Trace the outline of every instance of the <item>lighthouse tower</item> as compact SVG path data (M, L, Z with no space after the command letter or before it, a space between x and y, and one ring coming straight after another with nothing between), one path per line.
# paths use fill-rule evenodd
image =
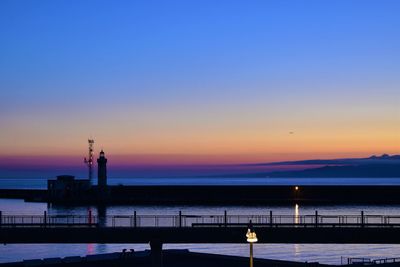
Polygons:
M97 160L98 166L98 187L100 191L106 191L107 187L107 159L103 150L102 149Z

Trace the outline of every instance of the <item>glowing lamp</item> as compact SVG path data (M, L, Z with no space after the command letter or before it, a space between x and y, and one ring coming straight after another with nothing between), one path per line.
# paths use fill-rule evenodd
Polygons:
M250 220L249 222L248 229L246 234L247 242L249 242L250 248L250 267L253 267L253 243L257 242L258 240L255 232L253 228L252 221Z
M248 229L248 230L246 234L247 242L252 243L254 243L258 241L255 231L251 229Z

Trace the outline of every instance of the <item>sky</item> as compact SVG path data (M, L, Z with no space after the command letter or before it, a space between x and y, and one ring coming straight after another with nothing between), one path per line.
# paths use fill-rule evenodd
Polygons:
M37 162L74 162L80 165L87 152L87 138L95 138L96 154L103 147L107 155L127 164L227 164L318 158L335 158L387 153L396 155L400 150L400 1L394 0L258 1L173 1L117 1L83 0L35 1L1 0L0 6L0 158Z

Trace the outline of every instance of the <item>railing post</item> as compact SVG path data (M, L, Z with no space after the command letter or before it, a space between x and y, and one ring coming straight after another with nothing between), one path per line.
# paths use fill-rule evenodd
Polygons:
M2 224L2 211L0 211L0 228Z
M318 212L316 209L315 214L315 227L319 226L318 225Z
M361 211L361 227L364 227L364 222L365 224L364 219L364 211Z
M182 213L183 212L179 211L179 227L182 227Z
M224 224L226 228L227 226L227 212L225 209L224 214Z
M44 211L44 216L43 214L44 218L43 216L43 222L46 227L47 221L47 211Z
M270 221L270 225L272 228L273 222L273 213L271 209L270 211L270 215L269 213Z
M134 212L134 228L138 227L137 226L137 214L135 210Z
M91 225L92 223L92 212L90 208L88 211L88 224Z

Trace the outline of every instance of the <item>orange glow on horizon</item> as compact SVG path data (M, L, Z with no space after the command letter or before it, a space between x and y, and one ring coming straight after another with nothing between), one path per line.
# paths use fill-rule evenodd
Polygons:
M177 131L170 129L162 129L155 131L138 130L133 136L130 131L109 130L95 137L95 157L102 147L110 160L122 164L170 165L175 164L187 165L192 164L229 164L252 163L315 159L328 159L348 157L368 157L372 155L391 154L400 154L400 139L396 124L391 124L385 128L366 127L343 129L332 127L320 129L307 128L291 132L282 130L280 126L270 130L265 127L259 129L255 127L247 129L237 126L237 130L224 128L217 131L212 129ZM45 135L40 132L32 132L29 139L24 137L26 133L20 132L16 134L6 133L0 143L0 157L23 157L45 161L59 161L81 163L87 152L87 136L80 133L71 132L71 136Z
M315 159L359 158L364 158L373 155L380 155L384 153L365 152L351 153L303 153L281 154L233 154L228 155L220 154L201 155L179 154L146 154L126 155L109 153L106 149L106 155L110 163L114 166L145 165L149 166L176 165L206 165L239 164L265 163L287 161L293 161ZM78 166L83 163L83 152L82 154L58 155L0 155L2 165L22 163L28 163L34 165L54 164L67 166L72 165ZM396 153L388 153L392 155ZM99 155L95 154L95 158Z

